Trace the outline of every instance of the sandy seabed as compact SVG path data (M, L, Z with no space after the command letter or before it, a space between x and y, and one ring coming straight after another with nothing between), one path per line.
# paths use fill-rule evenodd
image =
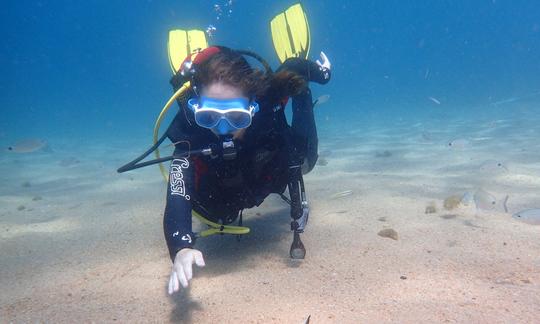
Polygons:
M252 232L238 240L232 236L214 236L199 240L197 246L205 255L206 267L196 270L190 288L170 297L166 291L171 265L162 231L165 186L155 167L118 175L114 169L139 152L133 148L94 145L78 155L76 150L58 150L17 155L3 153L0 157L2 180L0 205L0 323L144 322L227 323L301 323L311 314L311 323L532 323L540 321L540 227L516 221L510 216L521 209L540 207L540 146L537 142L538 131L513 132L503 140L497 135L510 121L488 121L473 131L455 131L449 134L417 124L393 125L392 131L368 130L346 132L341 137L320 133L321 163L305 178L311 209L309 225L302 237L307 250L306 260L292 262L288 256L291 240L288 207L278 196L271 196L258 208L245 211L244 222ZM497 202L489 211L462 204L450 211L443 207L443 200L452 195L460 196L481 188L496 197ZM397 240L379 236L379 231L392 227L398 234ZM491 167L494 159L506 164L503 170ZM454 121L455 128L470 129L466 122ZM437 212L425 214L426 207L434 202ZM351 190L350 194L337 198L333 194ZM507 194L506 212L502 203ZM447 146L453 140L458 148Z

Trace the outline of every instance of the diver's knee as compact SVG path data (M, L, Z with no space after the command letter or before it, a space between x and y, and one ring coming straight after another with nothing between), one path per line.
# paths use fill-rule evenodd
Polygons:
M304 158L304 161L301 167L302 173L303 175L307 174L312 171L317 161L318 157L318 155L316 155L310 158L308 157Z

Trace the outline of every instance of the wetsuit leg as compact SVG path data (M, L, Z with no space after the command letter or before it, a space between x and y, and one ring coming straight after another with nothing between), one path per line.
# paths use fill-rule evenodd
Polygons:
M303 161L302 169L302 173L306 174L312 170L318 158L318 139L313 107L312 95L310 89L306 88L303 92L298 95L292 97L292 102L293 116L291 125L294 142L300 156L301 161Z
M293 137L293 146L299 155L302 165L303 163L302 172L304 175L312 170L318 158L318 140L314 114L311 90L307 87L304 91L299 94L292 97L292 104L293 116L291 125ZM321 69L317 64L308 60L297 58L289 58L278 68L277 72L284 70L293 72L303 77L308 82L314 82L322 84L327 83L330 77L329 71L325 69Z
M290 208L291 214L291 218L294 220L291 224L291 230L295 230L299 227L296 221L302 216L301 203L300 186L298 180L301 176L299 167L289 167L289 175L290 180L288 184L288 189L290 198L291 210Z

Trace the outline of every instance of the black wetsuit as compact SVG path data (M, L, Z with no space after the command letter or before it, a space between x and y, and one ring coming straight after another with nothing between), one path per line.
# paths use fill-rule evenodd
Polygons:
M291 177L298 176L288 170L290 166L306 164L303 171L308 172L313 168L317 159L317 135L313 111L311 91L307 88L301 94L292 97L293 117L290 127L287 123L284 111L287 98L257 98L261 110L254 115L251 125L246 130L241 140L234 140L238 156L230 161L219 157L197 155L177 158L171 162L164 220L164 232L172 261L180 249L194 246L195 239L192 229L192 209L213 221L227 224L235 220L241 210L260 205L270 193L283 193ZM191 149L202 149L211 145L222 146L222 141L209 130L198 126L194 121L186 108L182 106L167 132L171 141L176 144L176 155L188 148L184 141L188 141ZM301 75L308 81L324 84L330 80L330 71L308 60L293 58L283 63L278 70L286 69Z

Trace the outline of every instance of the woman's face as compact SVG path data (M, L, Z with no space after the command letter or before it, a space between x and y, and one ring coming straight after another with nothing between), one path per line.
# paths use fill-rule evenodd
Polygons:
M201 95L206 97L218 99L226 99L243 98L249 101L249 98L245 97L240 89L236 87L220 82L216 82L204 87L201 92ZM234 139L241 139L245 133L245 129L239 129L232 133Z
M220 82L216 82L209 85L203 88L200 95L207 97L218 99L227 99L242 98L249 99L245 97L240 89Z

